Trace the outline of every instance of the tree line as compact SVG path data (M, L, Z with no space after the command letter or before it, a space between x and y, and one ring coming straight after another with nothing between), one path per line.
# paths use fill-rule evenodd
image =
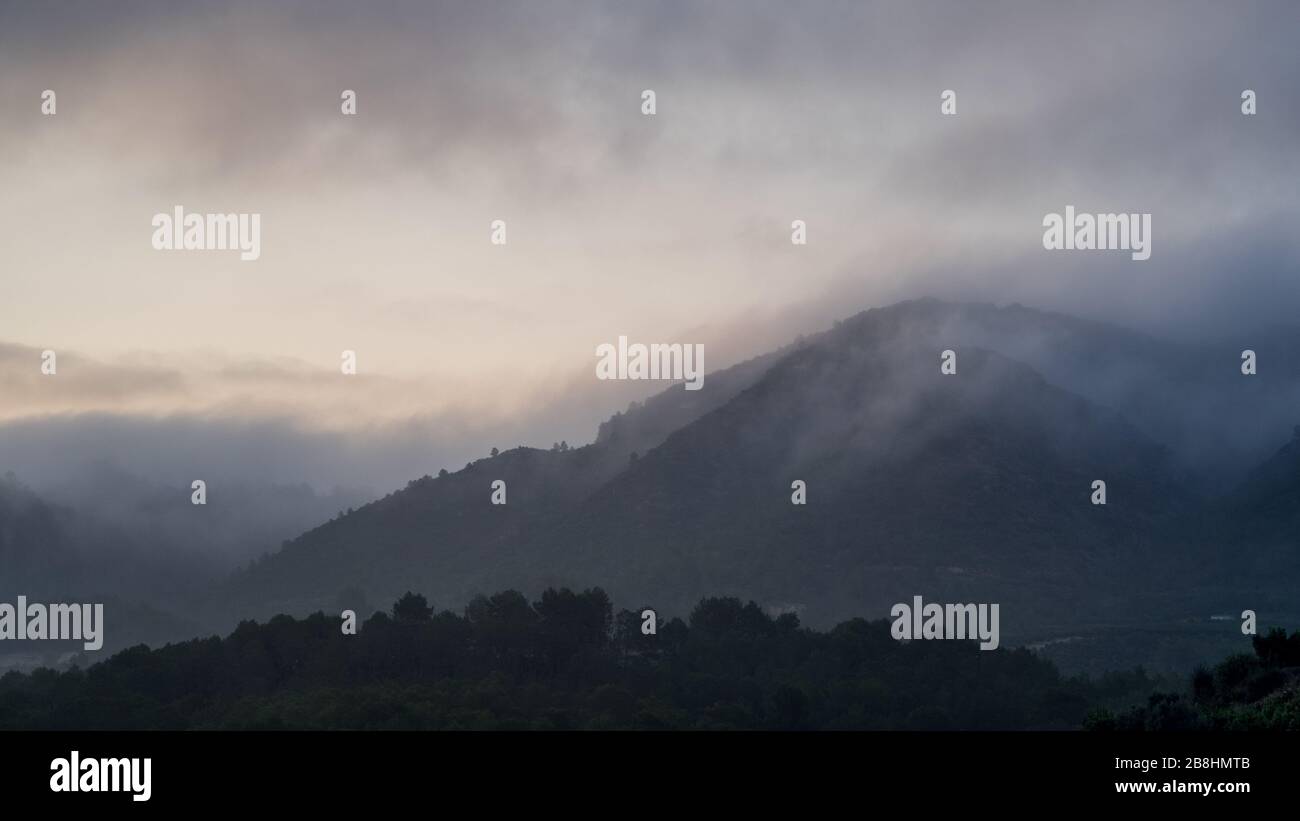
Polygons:
M319 612L300 620L283 614L263 624L244 621L229 636L198 639L156 648L136 645L88 668L9 673L0 679L0 728L93 728L685 729L1016 729L1078 728L1097 704L1123 706L1147 697L1156 683L1140 671L1094 679L1063 677L1051 663L1024 649L980 651L972 641L894 641L887 621L848 620L825 632L805 628L794 614L773 615L735 598L703 598L686 618L665 619L648 635L639 609L615 611L604 590L547 589L535 602L514 590L476 598L459 612L436 609L414 592L365 620L355 635L344 635L338 617Z

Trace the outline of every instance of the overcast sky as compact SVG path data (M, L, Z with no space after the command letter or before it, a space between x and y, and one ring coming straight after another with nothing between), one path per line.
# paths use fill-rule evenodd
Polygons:
M1300 47L1300 3L693 2L531 2L0 3L0 419L39 423L51 414L188 418L417 441L434 468L495 445L591 439L596 421L645 391L594 380L594 347L612 340L705 342L708 370L757 354L865 308L917 296L1020 302L1187 337L1297 320L1300 303ZM1152 259L1136 264L1125 254L1059 254L1042 250L1042 217L1071 203L1084 211L1152 213ZM261 259L242 263L235 252L155 252L150 219L179 205L196 212L260 212ZM40 350L59 351L59 376L40 378ZM358 378L338 373L343 349L358 352ZM507 220L508 245L488 242L493 219ZM957 91L957 116L940 116L942 90ZM791 220L807 221L808 245L790 244ZM57 91L57 115L40 115L42 90ZM357 91L357 116L341 115L342 90ZM1258 115L1242 116L1240 93L1257 92ZM641 115L642 90L657 92L657 114Z

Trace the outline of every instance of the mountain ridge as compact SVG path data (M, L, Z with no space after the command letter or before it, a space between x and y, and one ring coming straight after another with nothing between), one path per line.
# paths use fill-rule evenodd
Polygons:
M454 604L485 588L602 584L625 600L688 600L698 591L752 596L774 607L802 608L819 624L904 594L908 580L939 586L955 594L998 594L1015 602L1021 598L1007 559L991 551L992 537L977 537L975 548L951 544L963 530L928 522L923 484L942 484L962 526L1075 546L1033 553L1022 543L1012 551L1038 590L1025 607L1040 614L1055 600L1103 618L1142 586L1127 583L1123 577L1178 557L1169 544L1199 540L1179 517L1198 518L1199 489L1184 476L1169 446L1152 439L1120 413L1061 387L1031 366L967 342L981 324L1065 324L1064 337L1110 334L1110 327L1016 306L961 305L925 299L862 312L831 328L709 376L705 392L684 392L678 384L604 422L593 444L558 453L518 448L436 479L427 477L351 515L293 539L281 554L234 578L228 589L237 601L267 603L265 595L295 590L296 600L280 596L272 605L299 609L332 601L349 585L365 588L368 600L399 593L398 572L445 604ZM876 565L857 566L850 586L842 577L854 554L852 528L870 529L872 520L851 512L863 499L890 499L872 509L892 529ZM456 510L447 521L395 513L410 525L404 532L378 534L356 524L386 510ZM813 512L829 486L852 489L834 497L840 517L813 528L788 517ZM809 504L803 511L790 504L790 482L809 470ZM864 566L914 569L888 583L861 578ZM818 573L798 556L799 538L829 558ZM939 353L946 347L958 350L958 375L944 376L939 371ZM1092 479L1109 479L1108 506L1088 502ZM866 468L885 464L905 477L892 488ZM1171 356L1155 339L1129 331L1159 362ZM490 481L507 481L508 505L489 505ZM1173 586L1196 574L1180 559L1162 585ZM902 541L930 552L923 566L907 560ZM1083 609L1087 582L1100 578L1100 593ZM743 563L782 582L759 583ZM1036 401L1031 413L1013 401L1020 394ZM749 430L743 440L727 439L729 429ZM981 505L961 501L968 485ZM1059 441L1074 442L1067 456L1057 453ZM287 565L315 580L306 586ZM747 500L727 489L750 488Z

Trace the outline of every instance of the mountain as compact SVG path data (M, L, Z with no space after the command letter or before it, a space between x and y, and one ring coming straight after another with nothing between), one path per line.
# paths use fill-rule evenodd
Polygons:
M10 473L0 479L0 602L13 603L19 594L34 602L87 602L104 604L107 624L103 654L140 642L156 643L186 638L209 629L190 606L235 567L337 509L345 500L339 493L321 496L307 487L223 482L205 506L190 505L190 487L150 482L109 464L88 465L76 479L34 490ZM53 662L81 648L80 643L35 643L0 641L0 670Z
M1216 485L1188 467L1213 463L1220 483L1227 449L1188 446L1188 437L1209 437L1215 413L1195 404L1200 397L1233 390L1232 405L1249 406L1251 383L1207 353L1108 326L1025 308L918 301L867 311L788 347L707 377L704 390L687 392L678 384L604 423L592 445L563 451L516 448L449 474L416 480L400 491L306 533L232 578L212 606L245 615L347 607L349 602L384 601L410 588L429 594L439 606L459 606L486 589L601 585L617 598L679 614L704 595L733 594L823 625L911 600L999 602L1006 632L1023 635L1185 616L1224 605L1212 572L1225 563L1220 506L1205 495ZM957 374L940 373L940 351L957 352ZM506 481L508 504L491 505L491 484ZM790 503L794 480L807 483L807 505ZM1107 482L1107 504L1091 504L1092 482ZM1268 397L1286 395L1284 385L1268 387Z
M535 547L534 557L552 550L544 568L584 585L601 578L614 595L682 606L675 596L709 588L795 610L817 624L853 610L886 613L892 604L919 594L945 601L993 601L1040 622L1066 606L1072 618L1105 616L1130 602L1137 578L1170 558L1153 545L1151 535L1172 525L1195 504L1168 468L1167 453L1116 415L1048 384L1028 368L981 349L962 349L956 376L940 375L938 349L872 337L848 333L805 348L772 368L760 382L723 407L683 428L601 489ZM1089 498L1093 479L1108 482L1109 504L1094 507ZM808 505L791 505L791 482L806 481Z
M1222 505L1224 525L1217 536L1229 547L1221 573L1227 583L1242 586L1258 599L1261 607L1279 608L1291 613L1298 609L1293 590L1278 590L1263 582L1269 579L1296 579L1300 574L1300 426L1296 426L1293 438L1267 460L1254 469Z
M180 614L179 601L192 598L210 582L209 567L192 557L149 548L122 529L44 498L9 475L0 479L0 587L0 601L12 604L20 594L32 602L102 603L111 628L104 630L103 656L134 642L159 643L190 637L202 629L200 623ZM57 664L83 651L84 643L73 641L34 642L0 641L0 671Z
M198 587L208 576L193 557L152 549L120 527L46 498L22 484L11 473L0 480L0 565L5 571L0 577L0 597L10 597L20 594L60 601L107 595L142 597L161 587Z
M70 543L66 519L69 513L47 503L10 474L0 479L0 565L6 569L0 581L0 596L30 585L43 585L61 577L74 587L85 571L79 556Z

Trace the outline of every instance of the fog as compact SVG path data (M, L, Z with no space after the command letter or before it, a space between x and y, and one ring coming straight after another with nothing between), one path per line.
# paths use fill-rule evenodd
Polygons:
M653 3L335 3L3 4L0 21L0 465L44 495L111 517L139 507L97 490L93 479L121 475L141 499L185 498L199 477L218 501L227 491L297 499L231 553L244 556L337 504L358 504L501 447L591 442L602 419L663 386L596 381L594 347L627 334L633 341L704 343L707 371L741 362L871 307L919 297L1033 306L1150 334L1157 359L1129 365L1123 345L1096 361L1061 361L1051 340L971 332L968 339L1034 365L1048 380L1123 411L1198 468L1231 483L1286 435L1297 395L1273 382L1247 403L1221 393L1207 373L1234 374L1243 347L1261 352L1261 381L1291 375L1300 297L1296 133L1300 132L1300 9L1291 3L1146 2L1047 7L1034 3ZM262 259L152 251L149 218L179 203L190 210L263 213ZM1085 210L1152 213L1153 257L1044 251L1041 218L1070 204ZM1175 418L1150 400L1152 381L1166 380L1183 414ZM488 223L502 217L511 227L506 248L488 244ZM340 115L340 90L357 90L358 116ZM940 91L957 91L957 116L939 115ZM790 245L792 219L808 222L808 245ZM40 92L58 91L58 114L40 115ZM357 376L339 374L340 352L357 352ZM40 373L42 351L58 352L58 375ZM1241 115L1240 93L1257 92L1258 114ZM658 113L641 115L642 90L656 90Z

